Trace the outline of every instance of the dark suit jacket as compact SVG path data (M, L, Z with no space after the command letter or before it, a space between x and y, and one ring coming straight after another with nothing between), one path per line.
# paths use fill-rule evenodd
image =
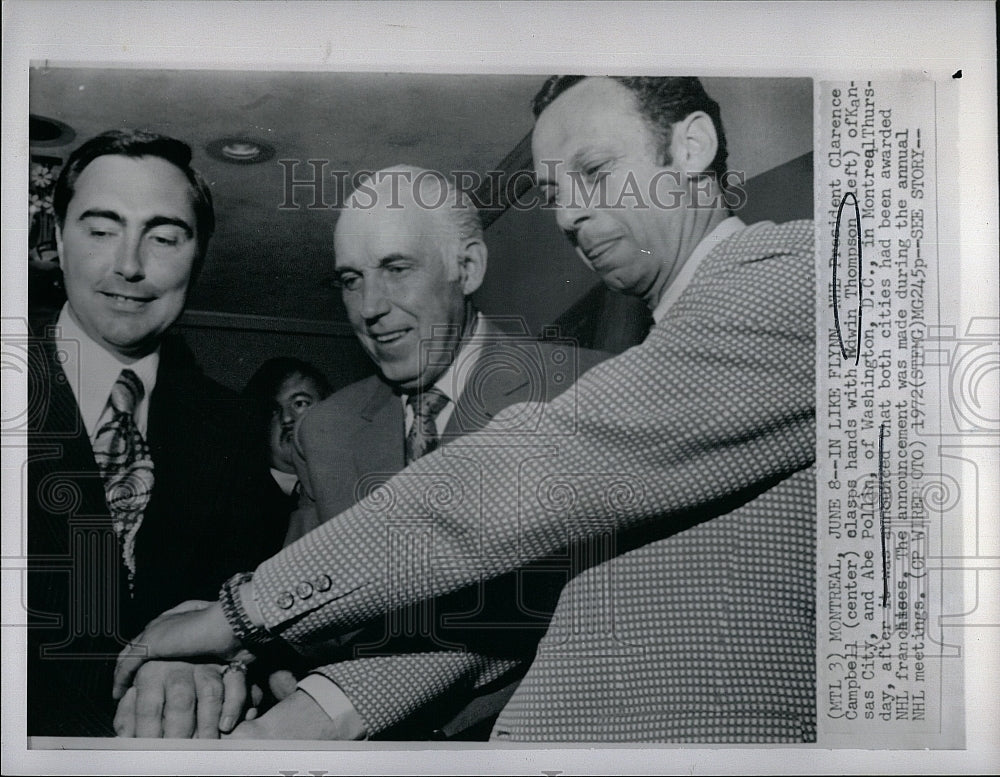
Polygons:
M297 508L299 499L298 493L294 490L289 494L285 493L274 478L269 473L264 490L266 492L267 514L273 516L276 523L280 524L282 531L286 531L290 518Z
M267 514L262 488L270 478L261 456L248 455L255 441L243 400L201 374L181 340L167 337L162 346L156 385L150 398L147 438L154 464L154 489L135 542L136 575L131 596L119 545L111 526L102 483L79 410L50 338L34 339L29 384L28 530L29 576L28 735L93 736L112 734L111 672L117 652L157 614L187 599L215 600L221 583L231 574L249 568L279 548L284 524Z
M367 658L353 658L323 669L345 692L366 721L370 733L397 738L424 737L441 726L472 698L519 675L541 634L540 624L532 635L512 631L472 634L462 629L441 628L439 638L425 642L393 638L384 625L354 642L384 642ZM286 543L290 543L352 505L404 467L404 410L399 396L377 375L350 385L309 410L298 425L296 436L296 467L303 487L299 507L292 517ZM462 435L482 429L497 413L513 404L530 400L548 401L566 390L583 372L609 355L576 347L568 341L542 342L504 335L484 318L475 336L486 340L441 438L442 446ZM510 619L501 609L516 607L515 579L496 582L489 591L471 593L437 609L438 629L446 612L476 610L484 600L504 602L494 612L492 620ZM473 721L485 704L480 703L470 712L455 719L453 727L444 726L446 735ZM552 607L564 577L550 582L548 598ZM540 577L535 599L545 600ZM464 651L446 650L457 643L469 647ZM532 424L530 416L518 420L519 424ZM498 636L507 644L499 648Z

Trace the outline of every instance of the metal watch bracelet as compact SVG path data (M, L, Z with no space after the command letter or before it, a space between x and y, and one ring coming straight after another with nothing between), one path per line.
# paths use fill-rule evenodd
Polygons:
M253 576L252 572L237 573L224 583L220 590L219 599L222 610L234 634L244 647L252 652L256 652L256 648L262 648L274 643L278 640L263 626L257 626L252 623L241 600L240 589L243 584L250 581Z

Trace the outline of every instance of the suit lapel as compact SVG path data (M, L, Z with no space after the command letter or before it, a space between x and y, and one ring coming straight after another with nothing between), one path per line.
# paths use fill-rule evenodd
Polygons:
M150 399L146 440L150 447L155 468L182 462L187 463L200 456L206 456L218 448L217 444L228 428L218 415L213 401L206 401L202 383L204 379L186 345L176 336L168 336L163 340L156 384ZM185 463L184 470L197 469Z
M40 341L42 369L39 374L29 373L29 397L33 399L29 417L29 487L34 507L30 510L31 526L29 533L30 546L38 553L64 553L68 547L69 535L67 519L76 516L108 516L104 489L86 430L68 379L58 361L54 342L46 338ZM70 513L40 507L50 501L59 502L54 490L63 489L69 481L79 496Z
M490 338L483 348L469 376L455 409L444 431L444 438L450 439L482 429L500 411L510 405L530 398L530 375L520 366L521 358L514 358L515 347L508 343L506 337L488 325L485 329Z
M383 381L377 380L369 401L360 411L359 416L362 421L351 437L356 473L396 473L405 467L405 455L403 441L404 416L401 401Z

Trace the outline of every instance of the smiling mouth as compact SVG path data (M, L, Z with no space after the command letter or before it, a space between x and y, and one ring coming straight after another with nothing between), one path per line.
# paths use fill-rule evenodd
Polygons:
M593 262L597 260L607 252L612 247L618 242L619 238L614 238L602 241L586 247L582 247L582 250L587 259Z
M101 294L110 299L119 302L124 302L138 304L149 302L156 298L152 297L140 297L118 294L107 292L100 292Z
M380 334L371 334L372 339L379 345L389 345L403 338L411 330L407 329L402 329L391 332Z

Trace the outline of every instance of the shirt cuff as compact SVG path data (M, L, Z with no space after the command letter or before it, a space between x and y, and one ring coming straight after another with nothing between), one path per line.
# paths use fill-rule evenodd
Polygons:
M357 728L361 730L356 739L366 739L368 735L361 717L350 700L337 684L325 676L317 673L310 673L298 681L297 688L310 696L321 708L331 720L338 721L346 715L357 720Z

